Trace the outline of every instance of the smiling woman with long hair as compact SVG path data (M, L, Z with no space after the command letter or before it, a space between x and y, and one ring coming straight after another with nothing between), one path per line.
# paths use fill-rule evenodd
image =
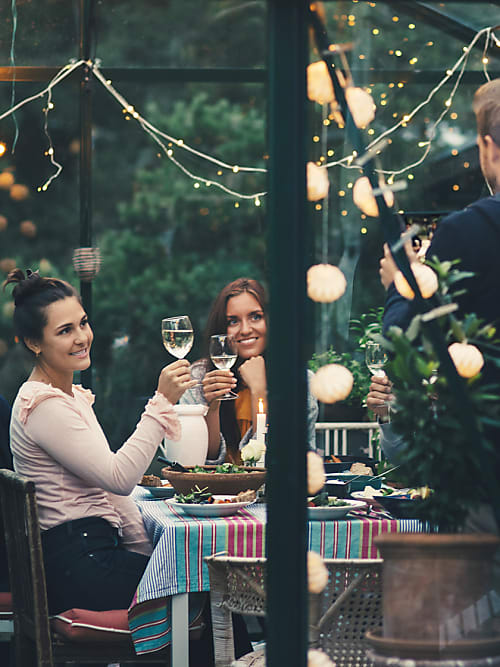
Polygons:
M267 414L267 382L265 361L267 341L267 296L264 288L258 281L248 278L239 278L224 287L214 301L207 320L204 339L206 356L192 365L192 374L201 384L185 392L181 398L180 403L202 403L208 405L206 419L209 435L208 461L218 463L225 460L237 463L241 462L239 450L252 438L256 428L259 398L263 400L264 410ZM226 334L234 338L238 356L232 371L216 369L207 353L211 335ZM318 412L317 402L309 391L308 396L308 440L310 448L315 449L315 424ZM229 390L234 390L239 396L234 400L219 400Z

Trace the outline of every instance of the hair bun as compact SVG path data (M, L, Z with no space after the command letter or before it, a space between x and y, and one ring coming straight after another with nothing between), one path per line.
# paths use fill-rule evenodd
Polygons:
M9 284L15 284L12 293L15 305L18 306L24 299L35 291L41 286L39 281L43 282L43 278L40 277L38 270L33 272L29 269L26 270L26 276L21 269L17 268L9 272L9 273L3 287Z

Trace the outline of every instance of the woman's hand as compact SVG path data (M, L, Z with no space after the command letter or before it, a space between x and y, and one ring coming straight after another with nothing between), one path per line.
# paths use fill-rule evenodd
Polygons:
M267 391L267 386L265 362L264 358L260 356L248 358L239 368L239 372L242 379L252 394L265 398Z
M237 383L235 376L230 370L224 370L216 369L205 374L202 380L203 391L206 400L209 406L209 409L218 406L217 400L227 392L233 389Z
M389 412L388 403L394 399L392 392L392 384L387 376L372 376L372 381L370 385L366 400L368 408L374 412L376 416L384 418L387 417Z
M160 374L158 384L157 390L165 396L172 404L176 404L179 399L187 389L192 387L198 382L190 377L190 365L188 361L184 359L180 359L163 368Z

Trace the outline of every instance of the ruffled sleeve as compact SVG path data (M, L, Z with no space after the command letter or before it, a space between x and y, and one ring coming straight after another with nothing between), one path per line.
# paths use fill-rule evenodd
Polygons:
M22 424L26 424L28 417L37 406L42 402L50 398L59 398L71 403L73 399L60 389L56 388L51 385L40 382L31 381L25 383L19 393L20 404L19 413L19 419ZM94 397L91 391L80 387L81 391L85 392L87 399L91 406L94 401ZM72 389L79 389L75 385Z
M165 437L170 440L177 441L181 439L181 425L177 414L174 407L164 395L156 391L153 397L147 403L143 414L154 419L161 425L165 432Z

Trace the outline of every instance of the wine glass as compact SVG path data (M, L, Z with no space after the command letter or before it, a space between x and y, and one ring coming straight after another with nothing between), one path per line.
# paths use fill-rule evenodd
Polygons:
M236 343L234 337L225 335L212 335L210 340L209 349L210 356L213 363L216 368L226 370L230 369L236 361L237 357L237 352ZM228 390L219 400L233 400L238 397L238 394Z
M373 341L367 341L365 349L365 362L372 375L379 377L385 376L383 369L384 366L387 361L387 353L380 343Z
M193 327L188 316L183 315L181 316L170 317L162 319L162 324L161 328L163 343L165 348L170 354L178 359L184 358L192 348L194 338Z

